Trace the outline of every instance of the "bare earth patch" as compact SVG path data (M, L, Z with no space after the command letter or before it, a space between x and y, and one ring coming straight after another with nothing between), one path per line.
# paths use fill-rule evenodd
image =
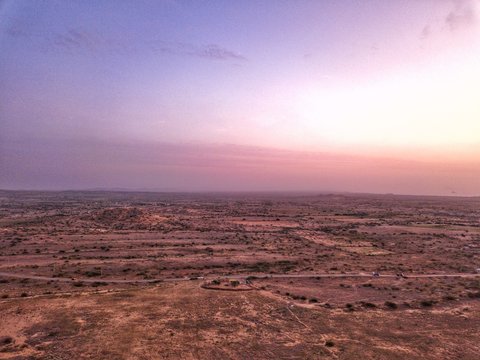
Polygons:
M30 360L87 359L436 359L479 359L480 355L478 332L480 320L480 198L405 197L385 195L180 194L101 192L69 192L57 193L0 191L0 359Z

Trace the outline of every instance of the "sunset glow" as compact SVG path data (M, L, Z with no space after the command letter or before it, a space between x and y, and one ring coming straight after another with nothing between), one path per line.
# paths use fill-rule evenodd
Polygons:
M219 1L209 2L172 0L157 2L81 2L53 2L0 1L0 189L74 189L97 188L161 189L189 191L342 191L450 195L480 195L480 0L327 1Z

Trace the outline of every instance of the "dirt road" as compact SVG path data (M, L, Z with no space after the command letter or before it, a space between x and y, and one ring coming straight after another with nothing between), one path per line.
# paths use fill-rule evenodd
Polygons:
M258 278L320 278L373 278L372 274L364 273L356 273L334 274L327 273L301 274L252 274L211 276L168 278L144 279L133 279L129 280L125 279L85 278L72 278L52 277L6 272L0 272L0 277L37 280L42 281L69 282L75 282L94 283L99 282L125 284L153 283L162 282L173 282L221 278L235 279ZM474 273L449 273L445 274L410 274L403 276L406 278L468 278L480 277L480 274ZM376 277L385 278L399 278L394 274L381 274Z

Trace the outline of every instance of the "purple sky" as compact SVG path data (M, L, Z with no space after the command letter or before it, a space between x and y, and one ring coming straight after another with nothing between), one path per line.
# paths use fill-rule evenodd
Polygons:
M106 187L188 190L307 190L480 195L480 28L480 0L252 1L4 1L0 5L0 189L76 189Z

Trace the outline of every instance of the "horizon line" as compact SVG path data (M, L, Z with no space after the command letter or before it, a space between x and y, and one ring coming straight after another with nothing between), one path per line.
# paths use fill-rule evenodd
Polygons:
M163 190L157 189L109 188L65 189L12 189L0 188L0 192L12 192L63 193L67 192L106 193L141 193L164 194L241 194L245 195L250 194L288 194L293 195L297 194L323 195L353 195L376 196L420 197L451 198L480 198L480 195L471 195L451 194L447 195L429 194L396 193L390 192L383 193L367 192L358 192L335 190L336 191L322 190L183 190L165 189Z

